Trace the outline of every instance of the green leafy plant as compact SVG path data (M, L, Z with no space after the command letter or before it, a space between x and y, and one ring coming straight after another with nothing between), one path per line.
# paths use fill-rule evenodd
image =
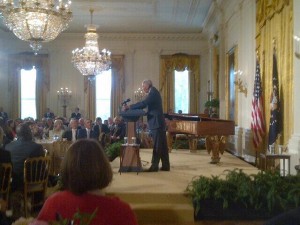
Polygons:
M122 143L122 141L118 141L120 142L116 142L108 145L104 150L110 162L111 161L112 161L120 155L120 151Z
M200 209L202 200L220 201L225 209L235 204L242 205L246 208L257 211L261 211L267 213L272 213L285 211L289 209L299 207L300 199L300 176L294 176L290 175L286 177L282 177L279 172L272 172L268 171L266 172L260 171L259 173L252 175L247 175L240 169L235 169L231 171L228 170L224 171L226 176L222 178L219 176L206 177L202 176L195 178L190 182L186 189L187 193L191 196L195 205L195 211L197 214Z
M217 98L210 100L206 101L205 106L207 108L211 107L215 108L219 108L219 103L220 105L219 99L215 99Z

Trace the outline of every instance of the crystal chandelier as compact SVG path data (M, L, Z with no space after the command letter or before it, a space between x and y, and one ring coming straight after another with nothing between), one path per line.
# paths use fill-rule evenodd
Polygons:
M53 40L63 31L68 27L68 23L72 20L72 13L70 9L71 0L64 4L62 0L57 1L55 0L0 0L0 14L6 26L20 39L29 42L31 47L36 54L40 50L42 46L42 42L48 42Z
M87 25L87 32L85 35L86 40L85 45L82 49L76 49L72 51L73 56L72 57L72 62L77 70L83 75L88 77L89 80L94 80L95 76L105 71L110 69L111 63L110 51L104 49L99 53L98 40L98 35L96 32L97 26L92 23L93 15L93 9L90 10L91 16L91 24Z

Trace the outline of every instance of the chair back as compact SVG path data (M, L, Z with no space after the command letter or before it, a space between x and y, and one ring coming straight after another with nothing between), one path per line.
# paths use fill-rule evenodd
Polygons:
M50 161L51 163L50 157L46 157L42 156L43 157L38 157L30 158L26 159L24 163L24 206L25 216L28 217L28 207L31 206L43 204L46 192L47 186L50 167ZM34 195L32 195L33 200L29 198L30 194L34 194L36 192L41 192L42 194L40 201L37 203L34 202Z
M12 165L9 163L2 163L0 167L0 193L3 197L3 198L7 203L8 201L9 194L11 181L12 171Z
M49 174L50 162L50 158L48 157L36 157L32 158L28 158L24 163L24 180L25 186L28 184L39 184L44 183L47 185L48 176Z

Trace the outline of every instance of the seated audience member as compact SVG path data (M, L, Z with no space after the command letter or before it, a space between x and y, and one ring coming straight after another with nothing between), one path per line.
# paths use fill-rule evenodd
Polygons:
M53 129L49 131L49 139L58 140L62 139L62 134L63 136L64 130L63 121L59 119L56 119L54 122Z
M107 122L108 127L112 136L113 133L114 125L113 119L110 117L108 117Z
M121 119L121 118L117 116L117 117L114 118L114 125L115 123L114 128L112 132L113 132L113 133L111 137L111 141L114 142L121 140L123 140L126 134L126 128L125 124Z
M15 124L15 127L19 126L18 125L23 123L23 120L20 118L18 118L14 120Z
M63 133L62 138L66 138L69 141L75 141L77 140L78 128L78 120L76 118L72 118L70 121L69 125L69 129L68 129Z
M77 106L74 111L74 112L71 113L71 118L76 118L78 121L81 117L81 112L80 114L79 109Z
M54 113L52 112L51 112L50 108L47 108L45 113L44 116L45 118L49 118L54 119L55 117Z
M8 125L7 122L8 121L5 121L1 116L0 119L0 128L1 126L4 132L4 140L3 138L4 144L8 144L9 142L13 141L14 138L12 134L11 135L11 130Z
M28 124L24 123L25 124L20 124L17 128L17 134L18 138L17 140L12 142L5 146L5 149L10 152L13 167L12 180L12 190L16 190L22 188L23 188L23 181L24 161L29 158L36 157L44 156L44 151L42 145L36 143L32 141L33 139L32 134L30 128Z
M8 114L4 111L2 105L0 108L0 117L2 117L5 123L8 119Z
M39 140L43 138L43 129L41 127L40 128L36 122L28 121L30 122L26 122L24 123L28 124L31 130L32 136L34 141Z
M49 137L49 131L53 129L54 123L52 118L47 118L45 126L43 128L43 134L45 137Z
M16 136L16 128L14 120L10 119L6 121L7 125L8 132L7 136L8 136L10 140L14 140L14 139Z
M109 129L107 125L102 123L102 119L99 117L97 117L95 121L95 125L93 127L94 134L98 139L102 146L105 147L107 140L109 144L110 142L110 133Z
M135 216L129 205L121 200L117 197L106 196L103 190L105 188L112 182L113 173L110 164L101 146L96 141L84 139L85 140L80 140L72 144L66 154L62 163L61 179L63 186L63 190L54 194L47 199L37 218L38 220L47 221L55 221L58 213L62 218L72 219L74 215L77 211L84 212L90 214L96 211L96 215L89 225L137 225L137 221Z
M80 118L78 121L78 129L84 129L85 127L85 122L84 118Z
M86 119L84 124L85 126L85 128L82 128L78 130L78 139L82 139L86 138L88 139L90 138L99 140L98 139L98 138L92 128L92 120L88 119Z

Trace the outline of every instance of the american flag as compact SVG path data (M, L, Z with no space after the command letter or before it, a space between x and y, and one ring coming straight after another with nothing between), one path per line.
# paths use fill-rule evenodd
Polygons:
M262 141L265 134L265 123L263 114L262 95L261 81L260 74L260 66L258 60L256 63L256 70L254 88L252 103L252 110L251 114L252 118L251 127L253 135L253 143L255 148L258 148L259 145Z

